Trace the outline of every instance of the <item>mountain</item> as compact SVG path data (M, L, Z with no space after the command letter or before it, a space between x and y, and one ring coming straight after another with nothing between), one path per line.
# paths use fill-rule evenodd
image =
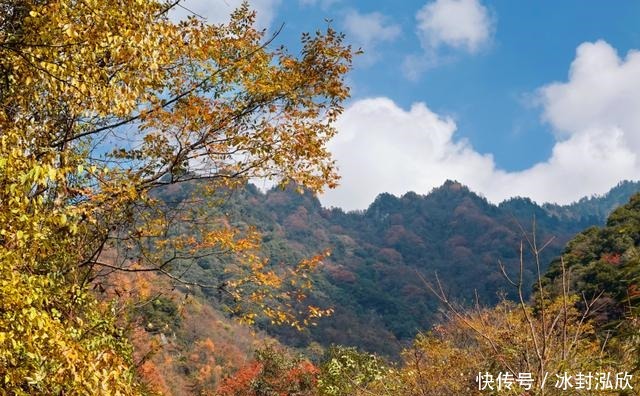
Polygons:
M540 255L542 270L558 255L569 240L586 227L603 224L610 209L627 201L631 194L640 190L640 183L626 182L620 184L604 196L587 198L566 206L537 204L526 198L514 198L495 206L456 181L448 181L425 196L411 192L399 197L381 193L366 210L346 213L339 209L326 209L308 192L298 193L294 187L283 190L275 189L263 193L251 184L237 193L221 196L222 207L217 208L236 226L256 226L262 235L263 251L273 265L291 265L300 259L330 248L331 252L314 280L315 291L309 298L313 305L335 308L334 314L303 332L269 325L267 321L258 321L258 326L274 335L286 344L298 347L335 344L352 345L395 358L406 343L413 339L418 331L427 329L441 318L440 303L426 285L440 282L449 297L463 304L495 304L502 296L515 297L515 292L502 275L498 262L502 263L508 275L517 276L519 271L520 242L527 238L533 242L533 231L539 248L550 240ZM220 282L223 263L214 258L199 259L190 277L206 283ZM526 249L523 279L529 285L533 283L535 270L532 254ZM214 307L220 305L217 293L205 289L204 293ZM187 194L174 189L166 196L175 201Z
M559 295L562 291L562 273L568 274L568 288L581 291L584 301L594 302L591 312L599 326L615 333L624 328L619 323L632 314L637 315L640 304L640 194L634 194L628 203L614 210L610 215L605 225L591 227L576 235L567 245L562 254L562 260L556 259L552 262L543 280L544 290L549 295Z
M550 213L556 214L561 217L581 220L587 224L596 224L603 223L612 211L618 207L627 203L630 197L638 191L638 182L622 181L603 196L596 195L589 197L585 197L569 205L563 206L555 204L544 204L543 207Z

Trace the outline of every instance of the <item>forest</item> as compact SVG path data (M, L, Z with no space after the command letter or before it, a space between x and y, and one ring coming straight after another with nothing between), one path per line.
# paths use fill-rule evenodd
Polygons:
M623 180L606 195L585 198L570 205L537 204L527 198L514 198L495 205L454 180L421 195L412 191L400 197L383 193L363 212L322 207L316 195L338 184L339 173L327 144L338 133L334 125L351 93L346 78L357 53L329 23L325 30L302 34L296 51L272 44L276 38L256 26L256 15L244 2L227 23L211 24L193 16L176 23L167 15L179 2L151 0L0 0L0 395L324 395L563 394L637 394L640 212L640 183ZM275 187L263 192L251 182L268 179Z
M250 184L243 192L225 197L224 210L240 224L248 219L261 230L265 251L273 262L298 260L300 256L332 246L333 250L313 277L314 286L309 296L316 305L333 308L332 314L301 330L271 325L265 319L256 319L259 343L233 325L185 315L184 326L207 322L201 328L215 328L216 338L232 332L238 335L232 344L246 348L235 353L249 360L229 361L228 339L218 338L212 342L222 348L214 366L220 370L203 381L222 394L237 395L279 392L286 394L377 394L384 395L490 394L487 388L480 392L475 376L480 372L508 373L530 373L540 381L542 372L554 373L546 394L554 394L555 371L569 363L575 373L604 372L604 362L619 361L606 370L632 373L635 368L635 283L637 267L638 183L622 183L604 196L585 199L574 205L540 207L526 199L516 199L493 206L458 183L449 182L425 196L410 195L400 198L382 194L366 211L346 214L339 210L322 208L313 195L277 189L262 193ZM394 223L379 224L380 200L387 199L386 218L404 218L427 224L439 218L430 235L417 229L413 240L446 244L447 237L481 242L460 244L473 257L491 257L479 274L481 261L460 260L453 266L449 250L439 259L418 267L408 259L420 243L412 243L407 250L397 250L384 238L376 238L375 229L381 228L385 237ZM174 317L144 310L143 323L154 317L171 343L151 359L156 377L186 378L167 356L181 356L204 339L207 332L184 333L185 327L169 327ZM200 260L192 278L215 280L217 260ZM202 304L224 311L225 301L218 293L204 290L196 296ZM313 385L278 383L298 364L308 368L303 378L295 379ZM547 343L543 371L531 369L537 359L534 342ZM542 245L534 253L532 229L520 228L518 219L530 226L534 217ZM559 347L564 331L567 338L585 343ZM466 230L495 228L507 231L470 233ZM590 360L593 351L605 346L611 349ZM454 214L461 205L474 208L473 212ZM599 212L612 214L598 220L592 215ZM162 392L169 394L185 393L165 387ZM297 227L292 225L302 212L305 217ZM595 394L595 379L592 387L582 393ZM450 378L442 378L443 372L458 373ZM182 363L190 372L194 370L192 363ZM521 394L523 389L513 386L513 394ZM529 320L536 325L534 334L528 326ZM542 319L541 306L550 311ZM350 239L344 250L335 248ZM488 244L487 235L495 236L496 240ZM176 304L180 303L179 292L173 298ZM506 351L512 360L502 360ZM419 366L422 373L411 372ZM555 353L564 353L571 361ZM538 274L536 262L542 263ZM566 321L562 328L556 321ZM394 332L401 327L406 333Z

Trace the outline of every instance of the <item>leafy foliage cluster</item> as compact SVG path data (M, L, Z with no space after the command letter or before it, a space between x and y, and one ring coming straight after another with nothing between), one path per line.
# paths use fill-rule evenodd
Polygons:
M2 394L134 394L140 391L131 369L130 348L116 322L117 304L96 301L89 291L89 285L104 289L103 280L112 271L157 272L178 281L185 271L176 261L221 254L234 257L225 285L216 284L237 302L251 301L251 307L233 307L249 321L260 313L276 323L294 323L326 313L319 309L308 310L303 318L289 315L289 300L299 296L280 287L312 271L318 259L303 260L286 280L266 265L266 260L256 253L259 237L254 231L236 229L222 218L204 219L199 205L174 207L155 198L154 191L163 186L201 178L208 181L197 193L200 200L220 189L234 189L252 177L269 177L283 184L293 182L317 192L338 178L325 143L336 133L332 125L349 93L342 79L350 67L351 51L335 31L302 36L302 49L296 56L282 48L270 49L271 39L254 27L254 16L245 3L233 14L229 23L214 26L194 17L175 24L166 15L178 2L151 0L98 1L52 0L0 1L0 389ZM171 308L167 301L156 313Z
M284 350L280 350L271 345L257 351L255 358L231 377L227 378L216 390L215 394L221 396L247 396L270 395L290 395L311 396L316 394L318 369L310 362L300 357L293 357Z

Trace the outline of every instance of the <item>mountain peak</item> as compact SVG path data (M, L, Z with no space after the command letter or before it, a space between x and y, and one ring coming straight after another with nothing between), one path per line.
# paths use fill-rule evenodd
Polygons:
M468 188L461 183L455 180L453 180L447 179L441 187L441 188L445 188L454 191L459 191L463 189L467 189L468 191Z

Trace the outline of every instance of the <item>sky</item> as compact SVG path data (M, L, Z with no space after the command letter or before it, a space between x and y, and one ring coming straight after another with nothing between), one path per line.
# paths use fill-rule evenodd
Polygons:
M428 1L316 0L251 0L259 26L272 32L283 26L275 44L297 49L301 32L326 29L327 24L345 33L348 43L363 50L347 78L352 95L336 125L338 133L329 145L342 177L339 187L320 196L322 204L347 210L366 209L380 192L402 195L410 190L424 195L448 179L459 181L494 203L515 196L527 196L537 202L570 203L582 197L605 193L622 180L640 180L640 5L640 1L560 0L432 0ZM224 21L241 0L185 0L172 17L178 18L193 12L213 23Z

